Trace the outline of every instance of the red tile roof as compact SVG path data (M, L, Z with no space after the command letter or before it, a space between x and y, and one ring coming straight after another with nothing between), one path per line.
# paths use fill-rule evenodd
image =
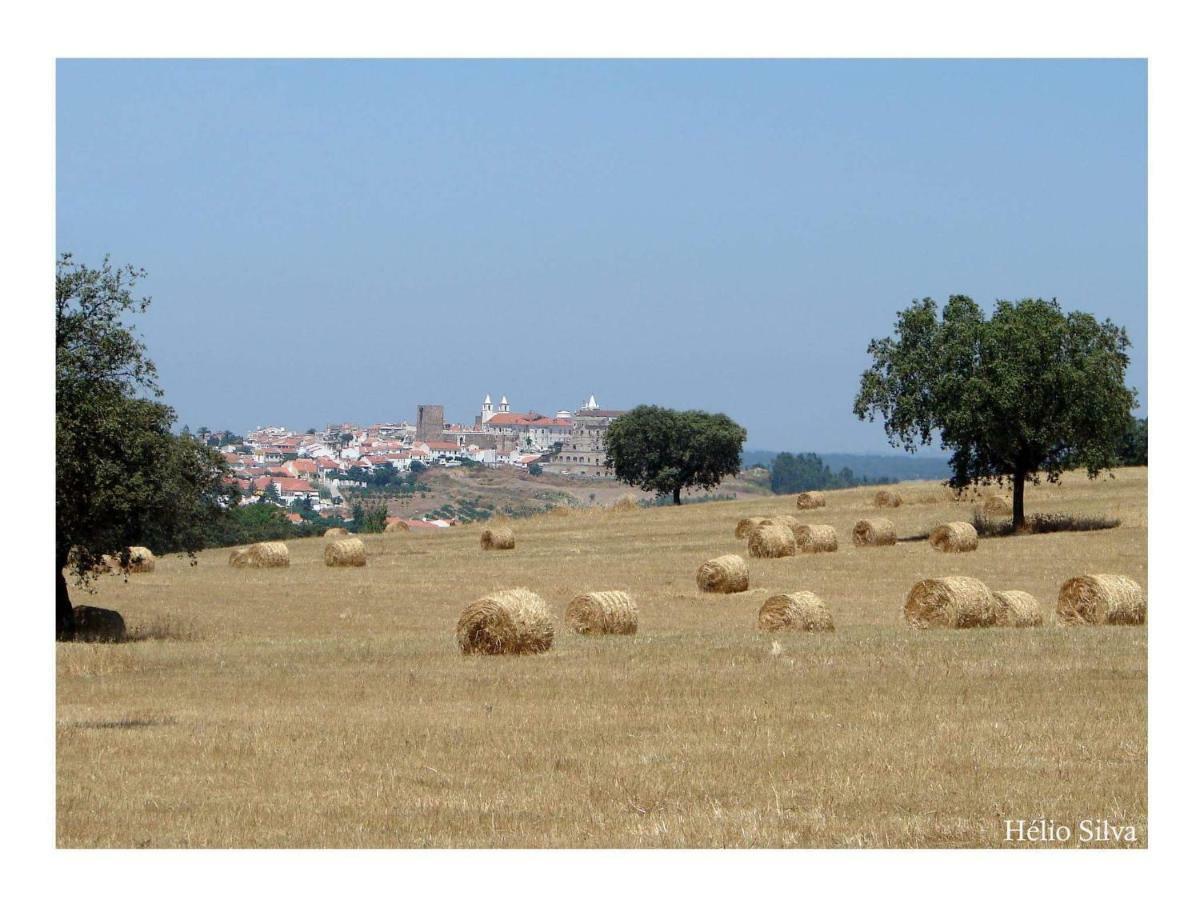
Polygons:
M272 479L277 488L281 492L310 492L315 493L316 489L303 479L286 477Z

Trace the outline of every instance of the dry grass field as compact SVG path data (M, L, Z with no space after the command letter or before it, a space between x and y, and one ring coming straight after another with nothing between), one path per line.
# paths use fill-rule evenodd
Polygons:
M57 838L60 846L252 847L940 847L1004 846L1004 819L1103 820L1137 828L1137 846L1147 844L1146 628L1054 626L1056 589L1069 575L1118 572L1147 584L1146 469L1029 490L1029 510L1118 515L1120 529L981 540L974 554L940 554L923 541L856 549L849 536L857 518L886 514L902 538L972 513L933 483L899 485L904 506L876 512L868 489L831 492L825 509L797 512L793 496L624 512L584 511L515 521L516 550L482 553L477 526L442 533L370 535L363 569L326 569L320 539L291 542L290 569L231 569L226 549L161 560L152 574L104 578L91 599L75 590L74 601L120 609L130 627L167 636L117 645L60 645L57 650ZM919 579L949 574L975 575L995 589L1025 589L1043 602L1046 627L914 632L900 614L907 589ZM453 642L462 607L495 588L529 587L549 602L558 626L553 648L539 657L463 657ZM837 553L750 560L751 593L698 596L694 572L707 557L746 550L732 532L740 516L782 512L838 527ZM628 590L641 608L635 637L581 637L562 628L562 613L576 592ZM811 590L827 602L837 627L832 634L762 635L755 630L756 612L769 592Z

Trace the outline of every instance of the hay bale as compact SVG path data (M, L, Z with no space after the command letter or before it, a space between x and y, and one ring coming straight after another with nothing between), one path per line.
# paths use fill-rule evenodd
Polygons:
M1013 512L1012 502L1004 496L996 494L988 496L985 500L983 506L984 511L987 515L1010 516Z
M72 608L72 628L70 634L72 640L88 642L114 642L123 641L126 637L126 627L122 616L114 610L84 605L79 605Z
M1043 616L1039 602L1032 595L1019 590L993 592L997 603L997 616L995 624L1002 627L1025 627L1042 626Z
M386 524L384 531L385 533L406 532L410 531L410 527L405 521L397 521Z
M484 529L480 536L480 545L483 550L507 550L515 548L515 536L511 528L504 526L493 526Z
M759 610L757 629L764 631L776 631L785 630L809 632L830 632L835 630L831 614L823 601L811 592L805 591L778 594L768 598Z
M458 644L464 654L525 654L545 652L553 644L554 630L549 609L538 595L526 589L513 589L501 591L482 597L465 608L458 621L456 631Z
M959 521L942 524L936 527L931 533L929 539L930 544L936 549L943 552L968 552L975 551L978 547L978 533L972 524Z
M757 527L767 521L765 517L757 516L740 519L735 528L735 537L741 539L747 538L752 531Z
M750 534L748 544L749 556L761 558L778 558L796 555L796 541L792 530L785 525L768 522L757 526Z
M838 541L836 529L832 525L816 524L800 526L795 535L798 550L803 553L809 553L832 552L838 550Z
M364 542L357 538L347 538L340 540L334 541L326 545L324 553L325 565L333 567L361 567L366 565L366 555Z
M1067 580L1060 589L1057 604L1057 618L1061 624L1145 624L1147 615L1147 600L1144 591L1138 583L1124 575L1101 574L1080 576Z
M818 508L822 508L826 506L826 499L824 493L817 491L799 493L797 497L797 508L805 510Z
M987 627L997 623L998 604L992 591L978 579L964 576L950 576L919 581L909 592L904 608L904 617L911 626L918 629Z
M331 527L324 532L323 537L327 538L344 537L350 536L347 529L342 527Z
M707 561L701 565L697 573L697 584L700 591L715 593L740 593L749 589L749 570L746 561L737 554L727 554Z
M780 525L785 527L792 531L794 537L798 536L799 529L803 526L801 521L794 516L785 514L768 517L762 524L769 524Z
M610 510L620 512L631 511L635 511L639 508L636 497L630 494L627 494L622 496L610 506Z
M102 555L98 558L93 557L90 565L84 567L84 561L87 556L86 552L82 547L74 546L68 551L67 564L69 571L75 572L85 568L88 573L92 575L110 574L115 567L113 556Z
M853 541L856 546L888 546L896 544L896 535L894 523L885 518L862 519L856 523L853 533Z
M229 560L230 566L238 568L264 568L287 567L290 563L289 549L284 542L260 542L245 548L235 549L231 554Z
M892 508L899 507L902 502L900 495L892 490L882 489L875 493L873 500L874 506L882 508Z
M156 559L154 555L148 548L139 546L128 547L129 562L122 570L128 573L149 573L155 571Z
M636 603L627 593L620 591L600 591L578 595L568 605L565 615L566 625L577 633L589 635L598 634L613 634L630 635L636 633L638 625L638 608Z

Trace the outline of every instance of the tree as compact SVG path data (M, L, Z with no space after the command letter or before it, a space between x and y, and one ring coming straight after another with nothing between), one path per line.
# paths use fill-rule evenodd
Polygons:
M175 411L153 398L161 397L153 364L138 336L124 322L125 316L146 310L149 299L134 299L133 288L144 272L131 266L113 268L107 258L98 270L75 262L70 254L62 254L56 262L56 637L69 640L73 632L72 607L64 570L69 569L77 584L85 585L103 555L111 555L127 565L129 545L145 545L157 552L194 552L205 545L205 536L214 521L222 516L235 491L224 484L227 467L220 456L192 439L171 434Z
M528 469L529 476L540 476L544 471L542 466L539 463L535 462L529 464Z
M379 533L384 531L388 514L387 506L383 501L368 501L355 500L352 506L353 525L356 532L363 533Z
M853 410L861 420L881 415L890 442L912 452L939 433L942 446L952 450L950 486L961 489L973 483L1008 480L1013 488L1013 527L1024 530L1024 484L1037 483L1040 473L1054 483L1066 468L1083 467L1091 478L1118 463L1118 451L1136 395L1124 382L1129 341L1123 328L1081 312L1064 313L1056 300L998 301L990 320L968 296L950 296L939 321L936 303L928 297L899 312L894 337L872 340L867 349L875 362L863 375Z
M741 448L746 438L746 431L726 415L695 410L681 411L650 405L640 405L614 420L606 431L607 464L620 481L665 496L669 495L677 506L681 501L681 490L691 487L714 488L726 476L736 475L740 469Z
M1122 438L1119 454L1121 464L1127 466L1148 466L1148 419L1135 417L1131 415L1125 432Z

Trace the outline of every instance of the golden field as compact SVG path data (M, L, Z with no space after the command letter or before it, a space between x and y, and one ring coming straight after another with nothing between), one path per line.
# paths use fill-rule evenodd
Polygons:
M433 534L368 535L365 569L327 569L320 538L292 542L289 569L231 569L227 549L162 559L152 574L102 578L93 597L73 588L73 602L117 608L131 627L169 636L115 645L57 646L57 838L59 846L548 847L1003 847L1005 819L1100 820L1137 828L1136 847L1147 844L1146 628L1054 626L1057 587L1071 575L1113 571L1147 584L1146 469L1128 469L1092 482L1079 475L1027 491L1028 510L1119 516L1119 529L982 540L974 554L942 555L923 542L855 549L849 534L856 519L884 514L905 537L972 513L931 482L899 485L905 505L877 512L868 488L828 493L828 508L797 512L794 495L624 512L582 511L515 521L516 550L483 553L477 526ZM975 575L994 589L1022 589L1040 598L1048 625L1025 630L913 631L900 616L905 595L916 580L948 574ZM746 549L732 533L740 516L780 512L837 526L837 553L750 561L752 591L738 595L698 595L693 575L705 558ZM527 586L550 604L558 626L553 648L539 657L463 657L453 639L459 611L485 592ZM629 591L641 608L635 637L580 637L562 628L562 614L575 593L610 589ZM809 589L827 601L838 630L830 634L763 635L755 630L757 610L769 593Z

